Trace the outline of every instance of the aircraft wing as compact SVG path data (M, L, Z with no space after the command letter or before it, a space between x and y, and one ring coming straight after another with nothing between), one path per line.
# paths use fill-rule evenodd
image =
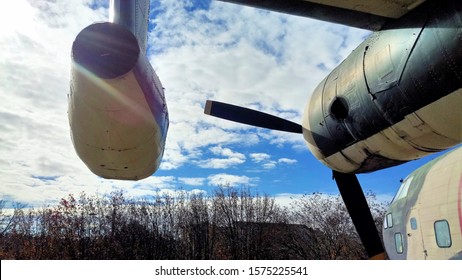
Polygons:
M380 30L387 21L399 18L427 0L327 0L218 0L222 1L280 12L294 15L307 17L355 27L375 31Z

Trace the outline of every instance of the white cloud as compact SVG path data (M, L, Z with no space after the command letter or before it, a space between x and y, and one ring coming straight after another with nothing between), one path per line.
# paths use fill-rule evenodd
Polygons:
M155 66L166 88L172 124L171 130L182 131L181 135L190 135L187 150L203 147L203 143L226 145L236 143L256 144L261 140L262 134L248 133L251 127L227 121L219 120L203 114L203 105L207 98L219 100L245 106L260 104L259 109L288 118L300 123L302 110L310 92L328 71L317 68L317 64L324 63L328 66L337 64L338 57L337 53L344 45L343 33L331 30L322 23L301 18L266 12L216 1L212 2L210 10L188 14L178 1L162 1L166 12L153 19L157 26L150 37L153 46L151 60ZM280 147L286 144L297 146L304 145L302 136L270 132L265 130L267 141ZM198 130L189 131L177 127L178 122L187 123L193 128L198 128L198 124L206 125L208 129L215 128L233 137L218 134L221 142L216 142L207 135L200 135ZM284 94L290 94L290 98L279 98ZM184 78L178 80L178 73ZM306 34L310 34L309 41ZM176 141L175 137L169 140Z
M251 153L250 156L254 162L259 163L263 161L269 160L271 156L269 154L263 153Z
M280 158L279 160L278 158L278 163L291 164L289 165L297 163L297 160L293 159L285 158Z
M274 196L276 203L281 206L290 207L293 205L294 201L301 200L299 199L303 198L304 194L284 193L279 193Z
M244 160L246 159L246 157L245 155L241 153L235 152L228 148L223 148L220 146L217 146L210 148L210 150L213 154L220 156L228 157L232 158L236 158Z
M197 166L198 166L202 168L217 169L227 169L233 166L241 164L245 162L246 161L238 158L211 158L213 159L208 159L197 161L196 162Z
M86 25L94 21L103 20L105 11L101 10L94 11L82 1L16 1L0 12L0 23L3 27L0 32L0 97L3 101L0 110L1 135L0 150L3 158L0 162L1 178L1 194L17 201L37 203L55 200L71 191L79 192L85 190L81 185L89 182L87 177L90 172L77 157L71 144L67 114L67 102L66 97L69 90L69 73L70 49L75 35ZM90 184L86 184L88 189L93 190L99 189Z
M158 189L173 188L175 187L176 178L173 176L151 176L147 178L139 181L135 183L135 186L154 190ZM129 184L127 185L131 185L134 183L130 182L125 182ZM115 181L118 182L119 184L119 181Z
M271 160L271 155L270 155L266 153L251 153L250 156L253 162L257 163L261 163L263 168L268 170L276 168L278 164L293 164L297 163L297 160L293 159L285 158L281 158L276 161L275 160Z
M182 183L191 186L204 186L204 181L205 183L206 178L195 177L191 178L181 177L177 179Z
M243 185L244 186L254 186L259 180L259 178L255 177L251 178L251 177L235 175L234 175L222 173L221 174L217 174L211 175L207 178L208 180L209 185L216 186L229 186L231 187Z
M362 39L366 32L321 23L302 18L270 13L212 0L210 9L188 13L183 7L187 1L155 0L155 9L160 9L155 19L156 29L149 35L150 49L149 58L165 88L170 116L170 126L161 170L172 172L189 164L198 163L205 167L229 168L243 163L247 157L238 149L252 147L264 141L277 147L286 145L298 147L303 144L302 136L267 131L210 117L203 114L205 99L214 99L241 105L254 107L298 122L309 94L319 81ZM72 147L67 116L67 95L69 91L70 51L75 36L88 24L107 19L107 10L103 8L91 9L91 4L106 5L106 1L75 0L61 1L36 1L16 0L10 2L7 9L0 9L0 92L0 186L0 195L18 201L35 203L54 201L72 192L104 193L120 187L133 194L151 194L158 188L170 191L180 182L194 184L200 182L188 180L181 174L159 177L155 176L139 182L129 182L105 180L93 175L80 160ZM258 184L258 179L239 175L215 174L203 181L211 185L224 184ZM257 162L270 167L273 162L269 153L267 159ZM204 158L211 151L217 158ZM324 69L317 65L324 64Z
M214 99L244 106L252 106L259 104L258 109L301 123L301 113L311 91L328 72L326 69L322 70L317 65L324 63L326 68L335 66L340 58L337 53L345 48L350 52L352 43L342 34L351 31L342 27L334 29L318 21L272 13L217 1L212 1L210 10L188 14L178 1L162 1L166 11L153 20L156 24L156 29L149 35L153 46L151 60L155 66L166 88L172 125L170 130L181 131L172 133L169 139L176 142L185 139L189 139L184 154L189 150L217 144L226 145L237 143L246 143L255 144L261 141L267 141L279 147L288 144L295 147L304 146L303 136L259 130L258 134L248 126L218 119L203 115L203 106L206 99ZM209 133L198 132L206 126ZM366 34L361 31L357 34Z
M246 160L246 156L241 153L235 152L228 148L223 148L220 146L214 146L209 149L212 153L217 156L222 156L226 158L209 158L209 159L194 161L198 166L202 168L221 169L226 169L236 165L243 164Z
M258 163L260 163L263 168L267 170L272 169L273 169L277 166L277 162L273 160L270 160L272 156L266 153L251 153L250 156L253 162Z
M164 153L163 159L161 163L160 168L162 170L169 170L176 169L188 162L189 160L187 153L183 150L177 142L169 141L167 141L166 146Z
M277 166L277 162L275 161L268 161L266 162L262 165L264 169L273 169Z

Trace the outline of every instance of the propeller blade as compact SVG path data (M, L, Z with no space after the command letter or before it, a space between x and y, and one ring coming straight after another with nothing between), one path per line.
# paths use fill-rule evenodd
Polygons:
M370 259L385 259L385 251L371 213L364 194L359 182L355 174L347 174L333 171L333 176L336 182L343 200L352 219L354 225L363 244Z
M302 133L302 126L293 122L262 112L238 106L215 101L207 100L204 112L205 114L224 119L240 123L268 129L276 130L294 133Z

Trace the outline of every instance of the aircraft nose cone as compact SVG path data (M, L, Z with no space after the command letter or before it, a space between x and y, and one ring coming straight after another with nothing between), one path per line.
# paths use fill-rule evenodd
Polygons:
M128 30L122 26L114 23L105 22L103 23L96 23L89 26L82 30L77 36L72 47L72 56L75 62L82 67L90 71L99 77L105 79L110 79L118 77L130 71L135 65L138 59L140 52L138 43L134 35Z

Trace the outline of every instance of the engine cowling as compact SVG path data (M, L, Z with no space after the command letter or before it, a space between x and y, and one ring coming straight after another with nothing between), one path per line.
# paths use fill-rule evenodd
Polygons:
M413 24L408 28L397 29L391 26L382 31L375 33L365 41L318 85L305 108L303 120L304 137L312 153L322 162L329 167L340 172L351 173L369 172L407 162L461 143L462 138L462 41L461 8L459 7L440 7L435 11L429 11L428 18L403 18ZM448 8L456 11L447 12Z
M131 31L118 24L105 22L92 24L78 34L72 48L71 89L69 97L69 119L73 144L78 155L93 173L105 178L138 180L149 176L158 169L163 153L168 126L168 114L162 86L145 55L141 53L138 41Z

